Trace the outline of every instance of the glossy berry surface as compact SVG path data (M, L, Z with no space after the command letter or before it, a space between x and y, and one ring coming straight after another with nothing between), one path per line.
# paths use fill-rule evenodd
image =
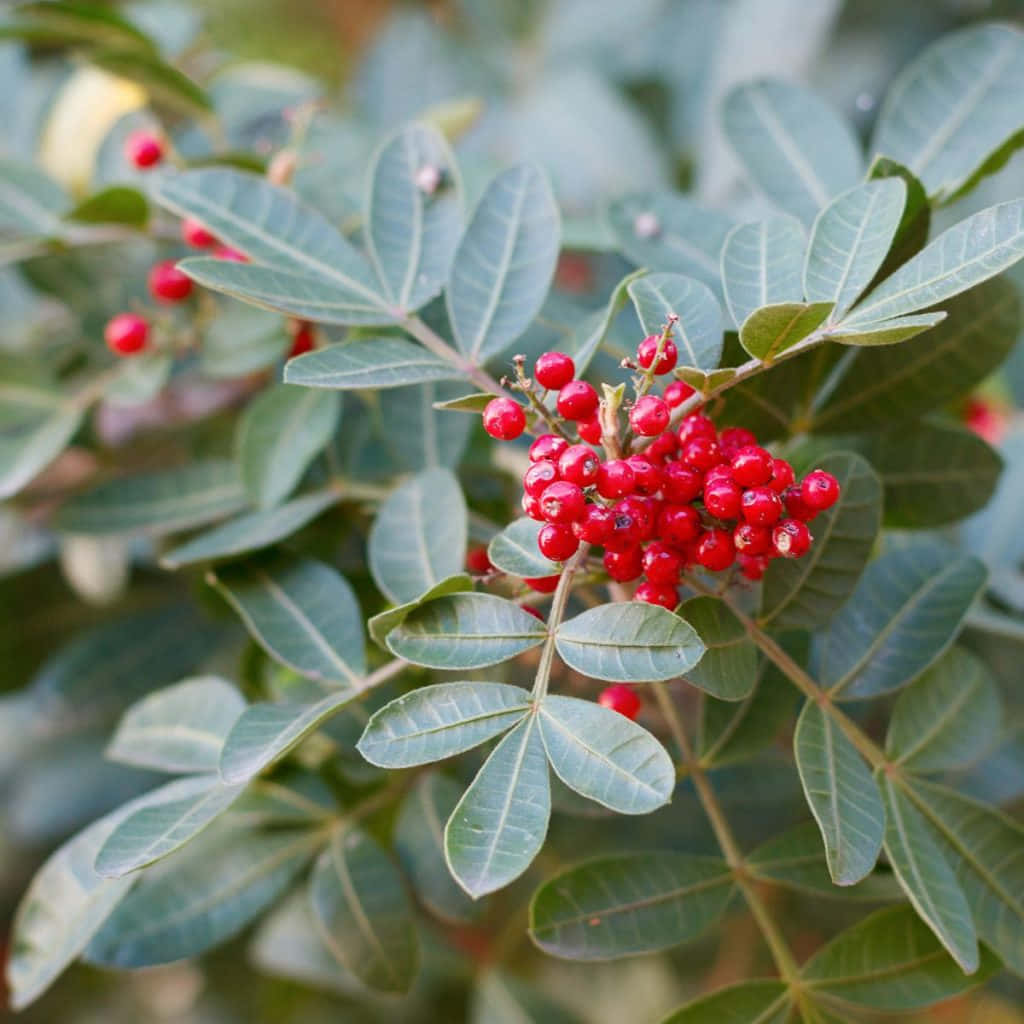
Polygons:
M712 420L701 413L691 413L683 418L678 429L678 439L681 445L696 437L708 438L713 440L717 438L717 431Z
M560 562L570 558L578 549L580 543L571 527L560 524L546 523L540 530L538 534L538 547L542 554L553 561Z
M742 505L743 493L739 487L732 482L722 481L711 484L706 484L704 490L704 502L708 512L716 518L725 520L734 519L740 514Z
M713 529L705 532L697 543L695 554L697 562L702 566L710 571L723 571L733 564L736 552L731 534L723 529Z
M546 520L551 523L569 524L579 519L583 514L586 503L584 493L578 485L565 481L556 481L545 488L540 497L541 509Z
M557 406L558 413L566 419L577 421L589 420L597 411L600 400L594 388L587 382L578 380L572 380L559 391Z
M665 400L671 408L676 408L696 393L694 388L684 381L679 380L675 380L666 385L663 394Z
M148 276L148 287L151 294L157 301L165 303L175 303L187 299L193 290L193 282L188 276L178 269L173 261L165 261L152 266Z
M144 349L148 343L149 327L147 321L141 316L131 313L122 313L111 319L106 325L104 332L104 338L109 349L118 356L128 356L136 354Z
M635 600L660 606L669 610L673 610L679 602L677 590L675 586L647 581L640 584L636 589L634 596Z
M530 518L536 521L544 522L545 518L541 506L539 497L524 493L521 502L521 506L525 514Z
M648 335L639 345L637 351L637 363L644 369L653 369L654 375L663 375L669 373L675 368L678 357L677 347L669 337L662 345L661 340L661 335ZM658 352L659 344L661 344L661 351L660 356Z
M529 459L533 462L545 460L556 461L569 446L567 441L555 434L542 434L533 441L529 450Z
M806 476L801 485L801 496L804 502L809 508L820 511L830 508L838 500L840 492L840 485L834 476L817 468Z
M722 462L722 456L717 441L710 437L698 436L689 439L682 444L681 451L681 458L684 463L705 472Z
M668 426L670 415L670 408L663 399L656 396L647 395L638 399L629 415L630 425L636 434L646 437L653 437L661 433Z
M495 398L490 401L483 412L483 425L488 434L498 440L514 440L522 434L526 426L526 419L525 414L521 406L513 400L506 398Z
M761 486L750 488L744 492L742 498L742 510L743 516L747 523L759 526L770 526L777 522L783 513L783 502L777 493L769 487Z
M537 381L543 388L551 390L559 390L572 381L575 375L575 366L573 360L568 355L558 352L546 352L537 359L534 368L534 375Z
M662 506L659 515L657 531L661 538L669 544L681 547L696 539L699 535L701 530L701 520L698 511L691 505L669 505Z
M758 526L747 523L741 523L734 529L733 540L737 551L749 555L764 555L772 550L772 537L770 528L765 526Z
M772 489L781 494L794 484L795 478L794 472L790 463L782 459L774 458L772 461L772 474L771 479L767 482Z
M552 593L556 590L560 579L560 575L552 575L547 577L533 578L524 578L523 582L531 589L539 593L547 594Z
M614 513L603 505L589 504L580 518L572 524L574 532L579 539L591 544L603 546L610 536L614 528Z
M634 490L636 479L632 466L625 460L609 460L599 466L596 478L597 491L602 497L612 500L631 494Z
M809 550L812 540L811 534L805 523L795 519L784 519L772 530L772 540L774 549L779 557L794 559L802 557Z
M590 444L600 444L602 435L602 427L597 413L587 419L578 422L577 429L580 439Z
M467 552L466 561L466 566L469 571L476 574L485 574L490 572L493 567L490 561L486 547L481 546L472 548Z
M662 476L659 468L655 465L644 455L633 455L627 461L634 474L634 492L641 495L650 495L656 493L661 487Z
M730 427L723 430L719 438L720 447L725 457L730 460L742 449L749 446L755 446L757 442L756 436L749 430L739 427Z
M160 163L164 156L164 144L158 136L148 131L138 131L129 135L125 142L124 149L126 157L133 166L139 169L148 169Z
M744 487L751 487L767 484L772 478L773 457L764 449L755 445L746 445L732 456L730 463L732 477L736 483Z
M630 582L640 577L643 573L642 552L639 546L632 546L620 551L606 550L603 561L604 566L610 578L618 582Z
M533 463L523 477L524 490L527 495L538 498L549 485L559 479L558 469L554 463L547 461Z
M615 684L602 690L598 698L598 703L602 706L618 713L631 720L635 720L642 706L641 700L633 688L625 684Z
M568 447L558 459L558 471L561 478L585 488L597 480L600 465L598 457L589 445L577 444Z
M649 582L657 584L668 584L674 586L678 584L683 565L683 558L674 550L662 542L654 541L644 551L642 562L644 573Z

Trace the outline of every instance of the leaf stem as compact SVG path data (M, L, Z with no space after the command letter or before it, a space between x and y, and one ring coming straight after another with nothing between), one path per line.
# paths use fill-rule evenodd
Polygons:
M507 397L507 392L483 369L464 357L418 316L412 315L406 317L402 322L402 326L426 348L467 375L481 390L489 392L501 397Z
M555 638L567 605L572 586L572 578L578 567L585 561L590 545L583 542L577 552L564 566L553 599L547 622L548 634L543 647L532 691L532 696L535 703L539 703L547 693L549 679L555 651Z

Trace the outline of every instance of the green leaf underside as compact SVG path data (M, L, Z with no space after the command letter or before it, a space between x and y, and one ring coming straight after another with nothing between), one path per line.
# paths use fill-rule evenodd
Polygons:
M9 159L0 159L0 235L28 238L44 238L61 234L61 219L71 202L63 187L34 166Z
M749 638L743 625L723 602L711 597L697 597L685 602L679 610L680 616L690 623L705 646L706 650L700 661L686 673L686 681L721 700L732 701L743 700L751 694L758 680L757 648Z
M419 383L429 380L460 380L463 374L455 367L413 343L399 338L380 337L364 339L324 347L290 360L284 368L285 383L307 388L322 388L343 390L392 388Z
M550 816L550 787L547 759L535 716L531 715L508 733L494 749L453 811L445 830L445 854L452 874L465 891L475 899L501 888L520 876L529 866L543 844Z
M931 329L947 318L944 312L931 313L899 317L873 323L848 327L842 324L828 331L828 340L841 344L860 347L897 345Z
M361 829L338 830L316 862L310 881L310 895L317 932L326 946L343 967L377 992L405 993L412 984L418 965L417 935L402 879L384 850Z
M540 578L558 574L558 565L542 556L537 546L537 538L542 524L528 517L520 517L495 536L488 545L488 556L493 566L506 573L523 578Z
M774 980L754 980L728 986L688 1003L665 1018L660 1024L786 1024L792 1011L788 989L783 982Z
M787 216L773 216L761 221L739 225L728 234L722 250L721 263L726 304L735 324L743 324L754 311L765 306L801 301L804 295L802 281L806 242L804 231L799 221Z
M722 316L718 301L710 289L700 281L680 274L666 273L651 273L632 281L627 289L635 307L645 335L661 334L671 314L678 318L673 328L672 336L679 352L680 364L702 370L710 370L716 368L722 355Z
M544 625L513 602L492 595L464 593L441 597L417 608L387 638L388 647L396 655L417 664L432 668L457 670L479 668L505 661L543 642L547 633Z
M686 674L700 659L704 651L702 642L690 624L666 609L637 602L604 605L591 609L562 624L556 636L556 646L559 654L570 667L592 678L613 681L654 681L671 679Z
M29 483L61 453L81 426L86 412L82 407L69 405L56 408L47 415L34 416L17 430L0 435L0 500L11 497Z
M506 684L482 682L449 682L418 689L396 699L373 714L356 747L369 763L388 768L402 768L431 763L471 749L514 727L531 709L531 697L528 691Z
M246 562L219 570L210 581L241 617L249 633L272 657L305 676L336 686L357 686L366 672L362 614L354 592L346 580L331 567L307 558L281 553L268 558Z
M246 707L246 702L234 686L214 675L189 679L154 692L132 706L122 718L105 752L105 757L119 762L166 772L214 772L218 770L222 745L231 727Z
M460 573L441 581L415 600L391 608L379 613L368 620L367 626L371 637L377 644L386 649L386 638L389 633L400 625L410 613L423 604L440 597L453 593L469 591L473 590L473 580L468 574Z
M666 750L647 730L614 711L593 702L549 694L541 703L538 710L540 732L550 764L560 779L573 790L619 813L642 814L651 812L669 801L676 782L675 768Z
M881 848L885 818L883 803L876 782L856 749L824 710L814 702L807 702L797 722L794 744L797 766L808 803L822 833L830 872L837 885L853 885L872 871Z
M825 322L833 308L832 301L813 303L792 302L766 306L756 310L744 321L740 329L740 342L748 353L766 363L770 363L810 335Z
M571 867L545 882L534 894L530 907L530 936L545 953L567 959L584 961L607 960L665 950L696 938L723 915L734 892L734 880L726 864L719 859L672 853L632 853L600 858Z

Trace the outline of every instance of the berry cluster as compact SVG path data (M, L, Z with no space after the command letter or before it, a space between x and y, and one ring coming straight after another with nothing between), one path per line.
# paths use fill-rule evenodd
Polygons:
M592 446L602 440L599 397L591 385L576 379L572 360L562 353L547 353L538 358L533 375L543 388L558 391L556 407L562 421L576 421L577 444L558 433L541 433L529 448L530 466L523 478L525 514L544 524L538 534L538 548L547 559L561 563L574 555L582 542L604 549L603 564L610 578L623 583L641 579L634 598L672 609L678 602L677 588L684 570L695 565L718 573L736 565L745 578L758 581L772 558L799 558L807 552L813 539L806 523L836 502L841 488L834 477L819 469L797 482L791 464L760 447L751 431L735 426L718 431L711 419L699 411L684 416L677 428L670 424L672 409L694 394L681 380L670 383L660 396L647 393L656 377L672 371L678 356L667 331L642 340L635 362L644 372L628 416L632 436L649 439L643 451L623 457L602 458ZM511 441L526 429L526 412L513 398L495 398L483 413L484 427L493 437Z

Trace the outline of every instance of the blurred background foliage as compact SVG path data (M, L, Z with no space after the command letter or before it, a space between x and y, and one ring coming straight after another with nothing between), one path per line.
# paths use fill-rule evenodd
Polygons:
M358 214L365 161L380 135L425 112L457 139L471 197L496 168L516 159L537 158L551 172L565 216L567 245L544 323L524 344L538 352L585 311L602 305L627 264L606 249L602 202L627 190L671 185L746 220L763 213L763 201L748 190L718 127L717 104L734 83L766 74L809 82L866 135L893 75L936 37L982 19L1024 20L1021 0L450 0L428 4L357 0L156 0L119 6L162 43L163 56L204 84L218 114L225 147L267 155L298 131L281 113L317 102L304 127L296 188L345 226ZM513 915L495 945L473 926L432 944L423 980L402 1006L337 991L337 978L311 974L302 956L302 909L296 907L201 961L122 976L75 966L22 1020L37 1022L272 1022L371 1021L650 1021L694 994L694 979L705 974L709 989L769 969L751 923L738 917L713 937L662 956L604 965L562 963L542 957L525 940L522 918ZM121 595L116 553L55 551L52 536L0 515L0 691L49 686L67 670L66 638L129 607L135 619L121 629L146 630L147 601L189 597L186 584L136 568L130 599ZM142 108L156 86L108 80L64 50L0 43L0 154L39 161L74 195L132 177L120 157L120 142L147 115ZM17 764L5 756L25 723L11 695L0 732L0 919L7 921L28 879L48 850L77 828L152 783L152 778L102 760L110 717L98 716L99 726L41 737ZM57 276L73 317L50 297L54 260L0 272L0 350L33 347L61 358L69 334L97 335L112 303L141 288L152 248L142 241L137 254L121 246L114 267L68 258ZM743 836L752 842L801 816L802 801L791 760L769 756L721 773L721 791ZM999 499L974 532L991 532L995 518L1018 525L1024 452L1016 408L1024 399L1024 348L997 378L983 385L984 400L955 410L1003 445L1010 467ZM982 769L957 780L964 789L1012 808L1024 800L1021 699L1008 694L1007 743ZM185 676L211 651L232 667L237 651L206 635L181 612L163 663L140 653L135 682L148 690ZM640 824L617 822L614 840L706 851L711 841L697 805L680 794L669 809ZM858 904L772 890L801 954L864 912ZM917 1019L992 1024L1023 1021L1021 985L1003 975L995 986ZM970 630L965 637L1002 680L1019 682L1021 631L1017 626ZM547 855L572 857L610 842L601 820L558 816ZM1020 153L1007 169L940 215L940 226L1021 191L1024 167ZM501 496L470 450L464 466L477 505ZM365 571L337 536L311 540L337 549L355 585ZM236 312L227 333L267 331L266 319ZM176 139L182 151L199 158L209 142L188 130ZM191 395L166 414L165 427L207 399ZM1019 574L1004 589L1005 608L1021 608ZM143 465L169 443L165 436L134 454ZM224 428L215 417L202 430L214 452ZM531 883L525 880L498 909L520 907ZM272 362L285 343L279 326L270 346ZM488 963L499 951L505 957L501 972ZM108 440L127 425L108 421ZM175 647L186 633L194 647Z

